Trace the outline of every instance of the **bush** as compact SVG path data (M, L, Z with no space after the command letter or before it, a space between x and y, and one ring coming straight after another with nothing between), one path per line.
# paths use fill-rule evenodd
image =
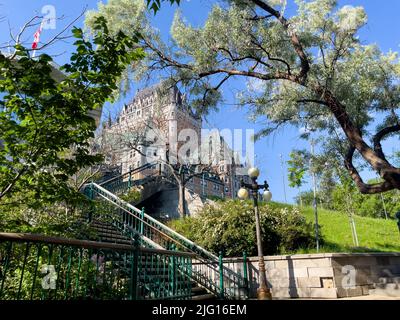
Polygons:
M120 198L129 203L134 204L135 204L140 201L141 197L141 193L139 189L134 187L125 192L123 195L119 195Z
M204 207L196 217L190 217L170 222L171 227L200 245L217 254L222 251L225 256L241 256L244 250L249 255L257 255L257 250L255 226L255 217L251 201L228 200L230 201L217 202L214 206L209 205ZM268 255L288 253L292 252L300 248L306 248L311 247L314 243L312 225L306 222L305 218L301 215L297 208L279 207L262 204L260 206L260 221L264 254Z

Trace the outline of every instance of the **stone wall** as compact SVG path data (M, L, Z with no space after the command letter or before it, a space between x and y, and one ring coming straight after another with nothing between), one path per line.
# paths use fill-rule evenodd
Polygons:
M400 272L400 253L373 253L369 254L318 254L283 256L269 256L265 258L268 285L271 289L274 298L320 298L324 299L368 295L370 289L378 285L384 288L388 283L398 283ZM256 297L259 279L258 274L258 257L250 257L247 262L250 297ZM242 257L234 259L226 259L227 265L243 275L244 266Z

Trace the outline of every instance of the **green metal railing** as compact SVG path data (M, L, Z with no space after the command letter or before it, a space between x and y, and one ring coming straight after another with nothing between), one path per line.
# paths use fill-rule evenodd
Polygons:
M109 204L106 209L96 213L98 219L105 217L124 234L131 238L136 234L140 234L143 246L157 248L171 249L173 247L180 251L189 252L196 255L191 272L191 277L199 284L204 287L217 296L229 299L237 299L246 297L241 289L246 287L246 279L240 274L223 265L220 264L219 257L206 250L145 213L104 188L94 183L87 185L88 194L93 198L100 199Z
M159 172L149 175L142 179L137 180L133 180L132 177L135 174L142 172L142 171L151 169L155 166L159 165L159 162L152 162L136 168L130 170L123 174L100 183L98 184L112 193L117 194L124 192L128 190L134 186L139 186L147 182L152 180L156 176L158 176Z
M131 300L148 299L190 299L192 292L192 260L196 255L182 252L152 249L139 247L137 240L135 246L103 243L89 241L75 240L27 234L0 233L0 300L36 300L93 299Z

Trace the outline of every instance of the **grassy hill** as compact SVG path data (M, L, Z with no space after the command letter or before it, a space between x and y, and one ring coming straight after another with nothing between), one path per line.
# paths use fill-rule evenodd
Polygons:
M355 216L355 221L359 244L359 248L354 247L350 225L349 217L345 214L340 212L318 209L319 224L325 241L325 244L320 248L320 252L378 252L383 251L400 252L400 234L395 220L391 220L377 219L365 217ZM301 211L309 222L314 223L314 213L312 207L302 207ZM302 250L297 253L313 253L317 250Z

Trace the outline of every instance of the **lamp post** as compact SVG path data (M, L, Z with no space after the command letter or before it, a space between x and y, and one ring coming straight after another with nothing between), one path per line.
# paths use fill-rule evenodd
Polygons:
M238 197L241 199L247 199L249 194L248 189L249 189L253 198L253 203L255 216L256 230L257 244L259 263L259 279L260 283L257 292L257 296L259 300L271 300L272 298L270 290L267 286L265 265L263 251L262 243L260 222L259 218L258 199L258 190L264 189L263 197L266 202L271 201L272 195L268 188L270 187L265 180L263 185L258 185L257 180L260 171L256 168L251 168L247 171L253 183L248 184L241 180L241 187L238 192Z

